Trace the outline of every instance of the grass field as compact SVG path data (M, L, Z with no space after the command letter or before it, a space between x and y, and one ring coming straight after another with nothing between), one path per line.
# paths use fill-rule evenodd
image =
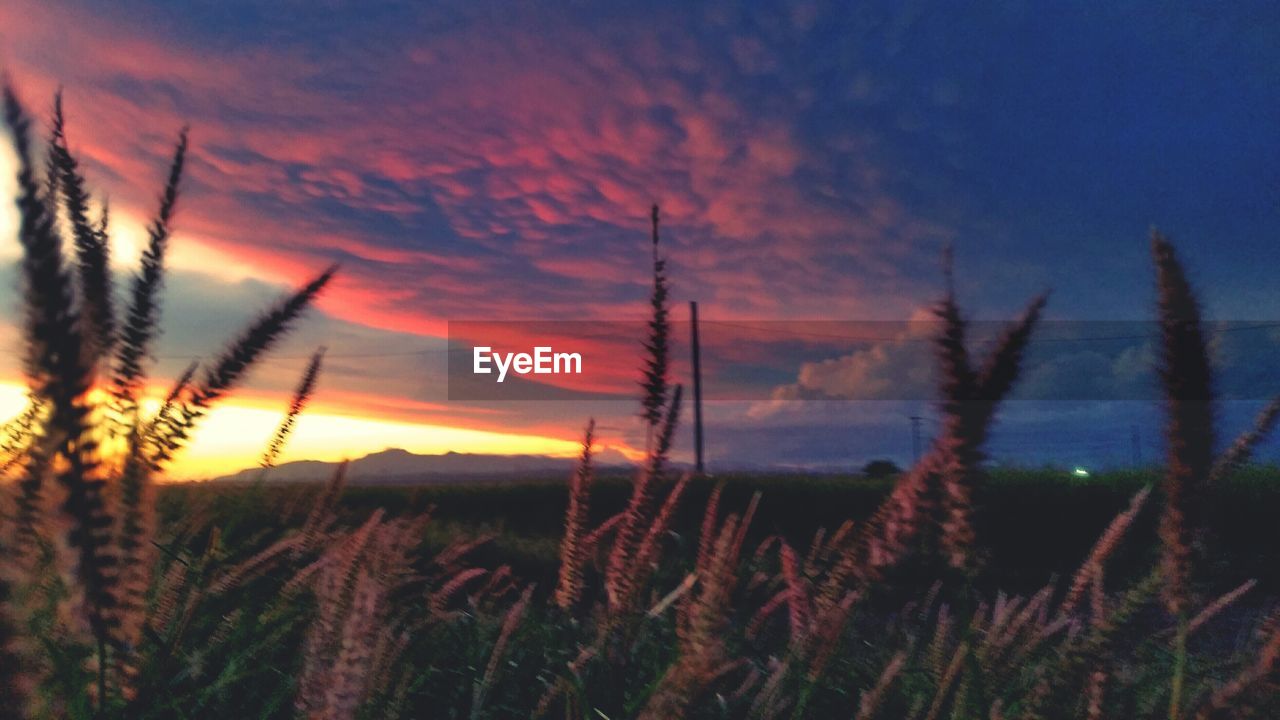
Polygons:
M1160 482L1159 469L1127 470L1077 477L1065 468L1004 468L990 472L977 499L976 521L986 549L980 582L987 587L1025 593L1039 588L1052 577L1073 573L1101 532L1140 488ZM493 538L475 551L490 566L509 564L544 587L555 581L568 491L567 478L550 476L515 480L492 480L477 484L365 485L348 487L341 503L341 516L346 524L356 524L377 508L394 515L429 513L433 519L430 535L437 546L457 537ZM675 514L670 541L672 553L689 559L694 551L702 509L716 482L725 481L724 501L743 507L756 490L763 494L750 535L755 541L777 534L797 546L806 545L819 528L835 528L846 519L866 521L892 489L895 478L867 479L856 475L728 473L693 482L685 494L686 504ZM1219 486L1207 501L1215 572L1229 582L1231 578L1256 578L1260 592L1280 594L1280 535L1273 526L1280 513L1280 467L1246 467ZM173 522L181 517L180 506L194 495L209 493L219 496L216 513L219 526L263 527L282 503L304 504L301 499L320 491L321 483L267 483L260 487L241 485L219 488L197 484L164 486L160 500ZM629 474L604 474L595 486L592 519L596 524L623 510L631 489ZM1153 559L1154 542L1134 542L1137 548L1113 557L1113 567L1126 568L1130 574ZM1136 521L1132 534L1154 539L1155 513L1148 513ZM263 495L266 501L244 502L244 496ZM1043 538L1040 542L1026 543L1028 537Z
M486 571L447 602L446 617L404 648L398 667L408 675L398 707L405 717L521 717L545 699L564 665L580 660L582 623L556 608L554 600L570 486L566 478L548 477L474 484L349 486L334 503L334 533L354 533L375 512L386 518L432 516L422 533L422 558L449 556L465 545L469 567ZM919 642L919 679L903 678L906 696L886 699L882 717L912 717L911 693L932 697L949 657L938 636L958 612L989 613L977 597L1002 597L1008 612L1028 608L1041 588L1053 588L1045 604L1058 603L1102 532L1140 489L1160 479L1157 469L1077 477L1063 470L1007 469L990 472L975 499L975 526L983 540L979 569L935 589L931 607L920 606L919 594L944 570L931 563L905 563L843 622L844 647L806 697L808 717L835 717L859 705L854 689L873 685L902 642ZM869 480L854 476L742 474L691 482L663 540L663 564L643 605L661 604L661 588L676 588L697 563L702 511L717 484L721 484L720 507L744 508L757 491L761 496L744 547L768 546L780 537L793 548L809 548L815 532L850 518L865 523L896 485L896 479ZM1202 682L1250 642L1276 604L1280 550L1272 523L1280 504L1275 467L1247 467L1222 482L1207 499L1206 524L1222 530L1203 540L1212 559L1199 592L1211 597L1229 592L1247 577L1259 584L1214 617L1191 645ZM282 539L296 536L317 502L325 502L326 484L265 482L254 484L187 484L161 487L162 536L178 539L166 553L194 564L203 555L222 567L250 567ZM217 712L244 712L277 705L284 718L300 659L281 649L305 642L305 615L312 610L302 597L292 597L268 643L222 638L225 653L240 653L247 642L258 662L279 663L279 687L261 683L262 674L235 663L190 648L180 662L212 663L217 678L203 686ZM591 709L575 717L628 717L638 712L678 654L672 652L681 628L673 617L644 619L625 666L631 678L585 673L580 695L592 698ZM1150 605L1116 633L1110 662L1130 655L1126 691L1105 717L1149 717L1163 713L1165 671L1173 671L1158 610ZM1158 556L1157 506L1148 504L1107 559L1107 586L1138 587ZM234 606L208 608L187 633L219 637L218 621L246 612L281 613L280 589L298 571L286 563L272 571L248 572ZM519 628L503 641L501 605L487 581L505 569L535 587ZM749 638L742 635L756 619L739 615L729 630L740 652L767 667L771 644L787 635L785 611ZM630 477L606 474L593 488L592 525L623 510L631 493ZM1023 658L1051 665L1070 657L1069 644ZM735 717L748 709L726 704L688 717ZM601 582L606 560L598 555L585 571L588 586ZM505 665L487 681L489 654L500 641ZM772 590L740 588L741 602L765 603ZM475 688L492 681L484 712L474 716ZM1062 707L1044 709L1043 717L1075 717L1075 697ZM742 572L771 568L769 558L747 556ZM449 584L442 568L415 566L437 577L436 594ZM434 603L428 590L422 600L424 613ZM1001 684L1020 676L1006 667ZM957 643L969 634L952 627ZM1011 686L983 690L998 695Z

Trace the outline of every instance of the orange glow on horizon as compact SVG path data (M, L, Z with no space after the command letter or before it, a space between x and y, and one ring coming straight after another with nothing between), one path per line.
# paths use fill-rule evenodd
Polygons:
M576 456L580 449L577 441L538 435L527 435L363 417L323 409L317 412L303 412L279 462L284 463L296 460L336 461L356 458L390 448L398 448L420 454L441 454L449 451L482 454L530 454L564 457ZM230 401L215 408L203 419L186 449L181 452L166 474L167 480L191 480L206 479L256 466L282 418L284 402L270 408L250 400ZM22 383L0 382L0 416L7 418L17 415L25 405L26 388ZM143 403L146 412L155 412L160 400L152 395ZM618 448L630 457L629 449Z

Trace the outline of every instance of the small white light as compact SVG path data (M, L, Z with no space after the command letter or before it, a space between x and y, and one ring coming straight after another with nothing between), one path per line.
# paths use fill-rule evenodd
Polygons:
M1077 466L1073 469L1072 474L1077 477L1089 477L1090 473L1085 468Z

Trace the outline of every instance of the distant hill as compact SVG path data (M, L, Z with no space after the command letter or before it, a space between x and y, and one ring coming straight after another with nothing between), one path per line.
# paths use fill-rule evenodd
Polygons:
M518 475L570 473L576 465L576 459L550 457L538 455L505 455L471 454L450 452L436 455L418 454L396 448L375 453L351 461L348 468L348 482L448 482L452 480L473 480L479 478L499 478ZM339 463L306 460L281 464L263 475L261 468L251 468L213 479L216 481L253 481L263 476L268 481L302 481L328 479ZM601 467L631 467L631 463L618 450L606 449L595 454L594 463Z

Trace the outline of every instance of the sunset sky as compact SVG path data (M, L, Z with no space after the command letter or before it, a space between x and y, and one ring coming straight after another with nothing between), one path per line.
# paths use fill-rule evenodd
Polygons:
M707 321L784 329L799 321L902 321L919 318L941 290L940 249L955 246L959 298L976 319L1009 319L1033 294L1052 288L1051 320L1099 322L1071 332L1105 337L1107 322L1150 319L1153 302L1147 232L1155 224L1173 237L1212 318L1261 325L1280 318L1276 278L1280 250L1280 7L1273 3L1078 3L1000 2L978 11L947 3L648 3L627 9L582 3L408 2L165 3L130 0L109 4L8 0L0 5L0 61L30 106L44 114L56 87L64 87L70 144L86 163L90 185L111 202L118 269L133 268L178 129L191 125L192 157L176 224L156 376L167 382L192 358L209 356L264 304L336 260L343 270L317 309L202 431L173 474L197 478L255 464L312 349L327 345L330 357L315 401L283 459L338 459L396 446L415 451L572 453L588 415L599 417L603 444L627 452L644 442L633 403L620 401L481 403L448 399L446 323L461 320L644 320L648 287L648 207L660 202L677 320L694 299ZM904 392L865 404L794 399L842 395L840 384L886 378L904 366L904 347L929 360L908 326L879 344L811 343L806 355L759 340L770 370L754 377L765 388L709 407L710 457L750 464L831 464L884 456L909 460L908 414L929 413L928 398ZM1063 391L1066 399L1013 406L993 452L1032 461L1115 461L1129 458L1131 426L1142 425L1145 445L1159 435L1147 405L1121 393ZM1150 349L1137 340L1113 354L1065 353L1042 385L1143 375ZM1255 378L1225 416L1230 430L1268 393L1280 392L1280 372L1259 371L1256 356L1224 351L1220 359ZM600 349L625 391L638 376L640 336ZM0 207L0 288L13 288L17 252L12 204ZM15 352L0 359L0 409L17 410L23 386ZM13 290L6 290L0 341L17 348ZM7 145L0 153L0 190L12 196L13 161ZM1280 328L1260 328L1264 340L1280 347Z

